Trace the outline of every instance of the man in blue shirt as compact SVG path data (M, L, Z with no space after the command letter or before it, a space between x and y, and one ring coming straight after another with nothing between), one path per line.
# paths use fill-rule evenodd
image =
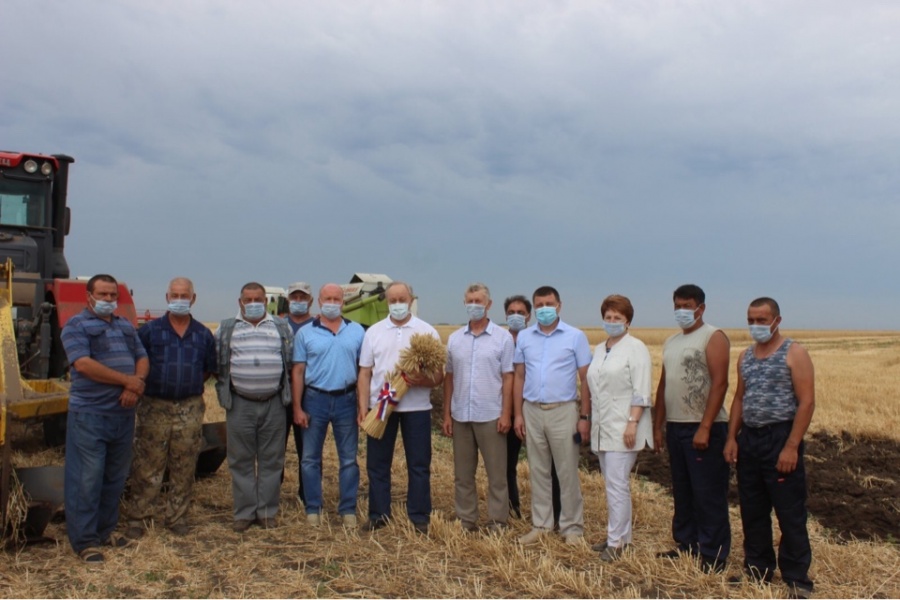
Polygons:
M551 496L551 464L555 464L561 488L560 532L567 544L577 545L583 542L583 503L578 472L579 442L589 438L591 406L586 376L592 357L589 344L583 332L561 321L558 315L562 305L558 291L548 285L535 290L532 300L538 322L518 335L514 366L515 371L513 392L516 434L526 440L532 491L532 512L533 530L518 539L524 545L537 543L554 526ZM577 387L578 378L581 382L580 397Z
M138 406L134 464L131 471L130 496L125 504L125 514L128 521L126 536L135 540L143 536L145 521L152 519L154 506L160 494L164 474L168 471L168 496L166 502L165 524L174 534L183 535L189 531L186 516L188 511L197 458L202 446L202 426L205 407L203 399L204 383L217 369L214 337L207 327L192 318L190 310L196 299L191 279L179 277L170 282L166 296L168 310L165 316L147 323L137 332L151 363L144 396Z
M86 286L88 307L68 320L60 335L72 371L67 423L64 488L67 534L73 549L86 562L103 562L105 557L98 546L107 545L121 546L128 542L122 538L117 540L112 537L119 515L119 503L132 458L135 407L144 390L150 363L132 325L127 319L113 314L117 307L118 283L111 275L102 274L91 277Z
M309 326L299 329L294 340L292 376L292 401L295 424L305 428L301 469L306 499L307 522L316 528L321 524L322 500L322 454L327 428L331 424L339 460L339 480L340 498L338 508L344 526L349 528L357 525L356 509L359 480L359 468L356 458L358 446L357 403L356 389L359 357L365 331L360 325L342 317L343 291L338 284L325 284L319 294L320 315Z

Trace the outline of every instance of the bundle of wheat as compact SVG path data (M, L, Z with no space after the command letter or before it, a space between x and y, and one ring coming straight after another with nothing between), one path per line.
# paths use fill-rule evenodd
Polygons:
M415 334L410 337L410 345L402 351L394 370L387 373L375 406L367 415L362 425L364 432L378 440L383 436L388 418L403 396L409 390L408 375L430 374L444 367L446 360L446 349L440 340L428 334Z

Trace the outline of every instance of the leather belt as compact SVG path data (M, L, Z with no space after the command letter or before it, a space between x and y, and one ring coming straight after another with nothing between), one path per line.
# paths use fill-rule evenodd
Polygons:
M551 410L561 406L575 402L575 400L571 400L569 401L565 401L546 403L539 402L535 402L541 410Z
M307 388L319 393L328 395L333 396L342 396L348 394L353 391L355 391L357 386L356 382L354 382L343 389L333 390L327 390L323 389L310 385L306 385L306 389Z
M252 395L244 394L236 390L232 386L232 392L237 395L246 400L254 402L266 402L280 394L282 390L281 388L270 394L256 395Z

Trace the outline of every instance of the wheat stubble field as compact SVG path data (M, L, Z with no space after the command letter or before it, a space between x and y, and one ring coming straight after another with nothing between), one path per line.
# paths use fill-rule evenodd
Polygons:
M527 518L529 494L527 462L521 460L519 470L525 520L512 520L505 535L466 534L453 521L453 476L451 442L437 433L441 412L435 409L432 484L434 511L429 537L416 534L405 519L405 464L400 450L394 464L394 523L372 535L342 531L335 516L337 480L334 446L325 445L325 503L329 518L320 530L309 528L295 500L297 459L290 447L279 528L265 531L255 527L242 536L231 532L230 478L226 467L196 485L192 511L193 535L179 539L164 529L153 529L135 547L108 552L106 564L91 567L79 561L68 547L63 522L51 523L47 533L58 541L1 555L0 597L531 597L735 597L768 598L785 596L784 586L728 585L727 576L739 573L742 536L736 503L732 508L733 552L725 575L705 575L687 558L674 561L656 559L655 553L670 548L671 501L665 455L641 454L633 481L635 546L625 559L607 566L599 561L588 545L605 537L606 510L601 477L589 456L582 469L587 544L571 548L555 537L528 549L517 546L515 538L530 529ZM900 380L900 332L876 332L788 331L810 350L816 367L817 407L807 444L815 596L900 598L900 401L895 384ZM60 451L39 449L34 432L24 431L16 460L19 465L61 463ZM673 330L635 329L632 333L649 344L658 376L662 342ZM750 340L744 330L729 331L734 359ZM224 418L211 390L207 394L207 421ZM367 479L363 467L358 514L365 516ZM597 330L586 330L593 345L603 339ZM360 443L360 466L364 467L365 442ZM441 330L445 339L453 327Z

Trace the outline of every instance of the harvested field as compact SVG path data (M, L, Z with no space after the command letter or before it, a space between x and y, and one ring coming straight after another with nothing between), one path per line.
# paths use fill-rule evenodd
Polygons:
M253 527L244 536L231 532L230 478L224 465L214 476L198 481L191 515L195 528L191 535L180 539L164 529L152 529L135 547L109 551L107 563L93 567L79 561L67 546L64 521L52 523L46 533L57 541L7 553L0 577L0 595L7 597L512 597L785 597L783 586L728 585L727 577L739 573L742 537L737 507L732 506L733 552L725 575L705 575L687 557L676 561L655 559L655 553L670 548L671 501L665 455L641 454L634 483L635 548L624 560L610 565L601 564L588 545L604 537L606 509L602 479L588 458L581 476L585 499L586 545L572 548L553 535L537 547L520 548L514 538L530 529L528 520L510 520L510 530L502 536L464 533L453 520L453 476L451 443L435 431L432 485L434 514L428 538L415 533L403 514L406 479L402 448L397 451L394 472L394 523L373 534L342 531L335 514L337 498L336 455L331 441L326 445L324 490L328 521L319 531L309 527L295 499L298 463L291 444L282 499L281 527L268 531ZM810 528L814 557L812 572L818 597L900 597L900 569L898 483L898 405L894 387L900 367L900 334L791 332L810 349L817 369L817 410L806 451L810 485ZM61 463L60 451L38 451L36 428L19 432L21 450L14 456L18 465ZM650 345L657 371L662 342L668 332L636 331ZM518 467L526 514L530 494L525 460ZM221 420L222 412L208 393L207 421ZM367 479L363 470L358 514L365 515ZM747 341L736 341L743 332L730 332L737 353ZM360 444L360 465L365 465L365 443ZM440 426L440 410L435 410L433 423Z

